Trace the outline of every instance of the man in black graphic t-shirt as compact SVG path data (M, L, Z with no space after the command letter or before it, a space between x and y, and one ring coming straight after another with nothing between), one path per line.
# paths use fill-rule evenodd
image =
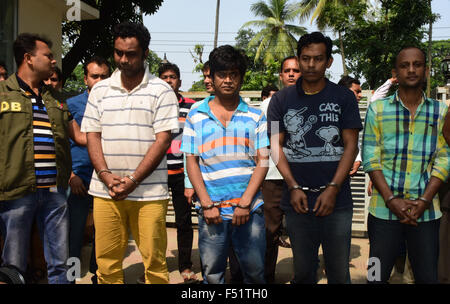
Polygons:
M302 76L295 85L276 93L272 98L268 111L268 120L271 145L274 160L287 185L284 191L281 206L286 215L287 228L293 250L295 274L293 283L317 283L316 273L318 248L322 244L326 266L328 283L350 283L350 275L348 267L351 237L352 201L348 174L357 154L358 133L362 126L357 103L355 97L350 91L331 82L324 77L325 70L330 67L333 60L331 56L331 40L320 33L316 32L301 37L298 44L298 56Z

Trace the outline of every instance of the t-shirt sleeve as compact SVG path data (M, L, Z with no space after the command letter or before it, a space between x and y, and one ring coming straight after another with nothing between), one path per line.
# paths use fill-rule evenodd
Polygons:
M186 118L186 120L184 126L181 146L180 150L186 153L198 155L198 142L197 135L195 131L193 122L192 121L192 115L191 115L194 111L191 110Z
M81 126L81 132L101 132L101 128L100 119L101 117L99 109L99 102L98 102L100 98L98 89L93 88L89 95Z
M167 89L162 92L157 99L156 105L154 111L154 117L153 126L155 134L160 132L167 131L178 132L179 128L179 119L178 121L179 111L178 100L175 94L172 89Z
M359 110L358 103L353 93L349 89L345 95L342 110L342 129L357 129L362 130L362 124Z
M256 150L269 146L269 140L267 132L267 121L265 116L263 112L262 112L256 128L256 139L255 148Z
M268 107L267 114L267 129L269 138L272 134L277 134L286 130L284 124L283 118L284 114L283 113L283 109L280 100L281 102L280 95L277 93L272 96L272 97Z

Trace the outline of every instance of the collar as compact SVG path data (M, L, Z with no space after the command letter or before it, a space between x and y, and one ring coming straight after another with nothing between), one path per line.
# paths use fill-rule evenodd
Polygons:
M198 111L200 112L209 113L210 111L209 102L213 100L216 97L213 95L204 99L204 103L203 101L197 108ZM243 100L241 96L239 96L239 103L236 109L236 111L244 112L244 113L248 112L248 104Z
M398 94L398 90L396 90L394 94L389 98L389 103L399 102L403 104L403 103L399 97ZM420 103L421 105L424 101L426 102L430 102L430 99L426 97L425 92L422 91L422 99Z
M121 71L117 68L112 74L110 78L110 86L118 88L123 90L127 90L123 87L121 80ZM133 89L132 91L136 90L136 89L145 84L148 83L149 79L150 79L151 75L148 68L148 66L145 62L144 67L144 76L140 84Z
M330 82L328 78L324 77L325 81L325 86L322 90L315 94L311 95L307 95L304 91L302 87L302 77L303 76L299 77L295 85L298 93L299 93L299 95L313 96L318 94L325 90L329 84L329 82Z
M42 95L42 91L43 87L42 83L38 90L38 95L36 95L34 91L30 88L28 84L26 83L15 73L15 77L16 77L19 88L24 92L26 96L31 97L29 96L39 99Z

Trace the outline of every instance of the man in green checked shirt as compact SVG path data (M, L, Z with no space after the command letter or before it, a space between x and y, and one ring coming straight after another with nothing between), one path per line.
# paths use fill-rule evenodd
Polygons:
M442 129L447 111L447 106L443 103L426 97L422 89L426 76L425 52L415 47L408 47L401 50L396 58L393 74L398 79L399 87L394 95L378 100L370 105L366 117L363 141L363 164L365 172L369 173L375 187L369 206L368 229L370 245L369 258L379 258L380 276L368 277L369 282L378 283L387 283L402 242L406 241L409 256L416 283L437 283L437 270L439 247L439 219L442 214L439 207L438 189L447 178L450 165L449 150L442 133Z

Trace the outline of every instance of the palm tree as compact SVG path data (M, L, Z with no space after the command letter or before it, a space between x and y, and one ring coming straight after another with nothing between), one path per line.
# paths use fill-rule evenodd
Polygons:
M330 27L338 36L340 53L342 58L343 70L343 75L348 75L348 71L345 62L345 53L343 44L342 35L345 30L345 26L349 23L350 18L361 18L361 7L366 8L367 0L303 0L297 4L297 12L301 22L305 21L312 13L311 24L315 19L318 29L322 31ZM350 5L359 5L359 9L353 10L354 9L349 9Z
M288 4L288 0L261 0L251 5L251 11L258 17L262 17L264 20L257 20L246 22L240 29L252 26L262 28L253 38L249 43L249 47L258 46L255 58L255 62L262 58L264 63L267 64L273 60L281 62L284 58L295 54L297 47L297 38L293 35L302 35L306 33L306 29L303 27L286 23L294 20L298 15L295 4Z

